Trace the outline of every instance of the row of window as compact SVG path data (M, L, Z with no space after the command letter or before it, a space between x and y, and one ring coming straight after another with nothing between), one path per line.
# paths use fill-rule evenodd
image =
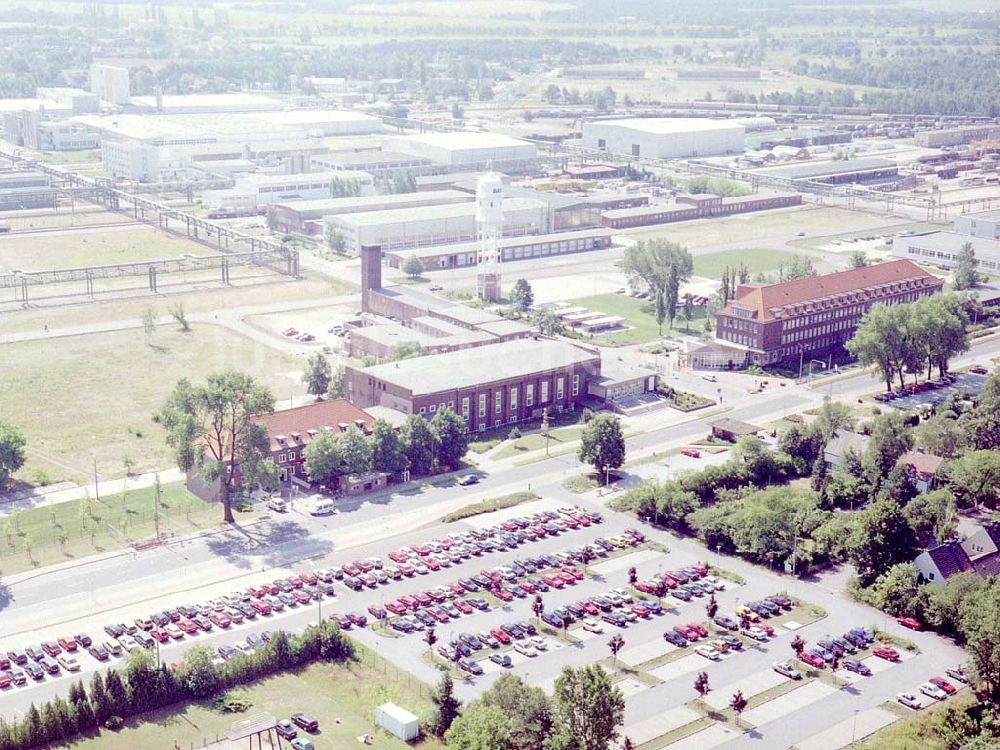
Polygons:
M506 389L508 411L516 413L518 409L520 390L518 385L512 385ZM481 393L477 395L476 414L480 419L488 416L488 393ZM504 388L494 390L492 409L494 415L503 415ZM550 395L550 381L544 380L539 383L538 396L538 405L548 403ZM535 383L524 384L524 402L526 407L535 406ZM454 400L419 408L419 414L432 414L446 406L454 410ZM555 383L555 401L561 401L565 399L566 380L564 376L558 376ZM461 416L468 421L471 416L471 397L465 395L461 402ZM580 374L573 374L571 384L571 393L574 398L580 394Z
M783 334L781 338L781 344L807 339L811 339L817 336L837 331L848 330L853 330L856 326L857 320L852 318L836 321L836 322L803 330L793 331L788 334Z
M908 254L955 263L957 260L957 254L953 252L925 249L910 246L906 249ZM977 258L977 267L992 270L997 270L1000 266L1000 262Z

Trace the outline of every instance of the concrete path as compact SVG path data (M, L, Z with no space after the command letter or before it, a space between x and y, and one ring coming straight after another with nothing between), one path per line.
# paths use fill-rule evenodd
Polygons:
M24 510L77 500L81 499L88 494L92 497L118 494L125 490L133 490L153 486L158 475L162 485L184 480L185 476L179 469L173 468L139 475L99 482L96 488L93 483L83 486L64 487L50 491L40 488L36 492L26 495L22 494L14 497L0 496L0 517L8 515L15 509Z
M647 549L627 554L590 566L591 570L598 575L605 575L625 570L631 567L636 566L646 561L662 557L662 553L652 550Z
M716 709L722 709L728 706L730 698L737 690L742 691L745 698L749 699L754 696L762 693L790 679L776 672L772 669L757 672L720 688L713 688L704 699L704 702Z
M701 714L697 711L686 706L680 706L657 714L646 719L624 727L620 734L632 740L634 746L638 747L669 732L686 725L701 718Z
M658 638L624 650L619 655L619 660L628 665L633 666L647 662L669 653L677 649L677 647L661 638Z
M836 688L826 683L818 681L813 681L763 704L743 714L743 720L757 726L766 724L836 692Z
M669 745L669 750L709 750L742 735L742 732L727 724L716 724Z
M856 712L855 716L840 722L819 733L797 743L798 750L838 750L854 742L865 738L900 719L899 715L880 707L875 707L864 711Z

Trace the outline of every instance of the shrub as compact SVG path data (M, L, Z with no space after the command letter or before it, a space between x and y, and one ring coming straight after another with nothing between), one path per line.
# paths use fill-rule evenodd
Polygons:
M215 698L212 705L215 709L224 713L240 713L248 710L254 705L249 695L246 691L232 689L226 691Z
M122 717L115 715L111 715L105 722L105 728L113 731L117 731L123 727L124 723L124 719Z

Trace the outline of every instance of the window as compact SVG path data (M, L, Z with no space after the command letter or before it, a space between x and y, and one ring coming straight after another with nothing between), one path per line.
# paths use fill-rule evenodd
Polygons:
M534 384L533 383L525 385L525 402L526 406L532 406L534 401Z
M426 410L426 408L422 406L419 409L419 413L421 414L425 414Z
M429 407L429 412L433 414L437 411L437 405L431 404ZM421 412L423 412L423 409L421 409Z
M286 461L286 454L280 454L278 457L278 462L281 463L285 463Z
M498 390L494 395L494 409L495 413L499 414L502 409L502 392Z
M486 393L482 394L479 394L478 412L480 416L484 416L487 410L486 399Z
M463 418L468 419L470 410L470 397L463 397L462 402L462 414Z
M580 378L579 374L574 374L573 376L572 395L575 396L579 395L580 383Z
M549 383L546 379L540 383L540 403L544 404L544 403L548 401L549 395Z
M518 404L518 386L511 386L509 396L509 407L511 411L516 411Z
M564 400L564 390L565 378L561 376L557 378L556 393L556 400Z

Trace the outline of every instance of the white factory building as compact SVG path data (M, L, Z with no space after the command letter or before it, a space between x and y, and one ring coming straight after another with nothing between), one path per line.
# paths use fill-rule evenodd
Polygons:
M967 243L972 245L979 271L993 275L1000 275L1000 209L959 215L953 222L953 231L936 231L895 237L893 243L893 254L898 257L950 269L956 267L959 251Z
M584 122L582 133L584 146L592 149L630 156L668 159L711 156L743 153L746 127L736 121L701 118L631 118Z
M345 237L349 251L359 255L361 245L381 245L384 252L451 243L469 242L477 238L476 207L474 203L451 204L404 208L382 211L349 213L326 217L325 221L337 228ZM504 237L537 234L551 233L551 211L545 202L527 198L508 198L503 201Z
M129 72L127 68L109 65L93 64L90 68L90 91L102 101L115 105L127 105L131 97Z
M341 171L288 174L255 174L236 179L233 189L206 191L202 194L202 204L208 208L251 208L292 201L331 198L331 183L335 180L357 182L362 196L369 196L375 193L374 177L364 172L345 172Z
M527 141L500 134L480 132L454 132L399 136L386 138L385 145L386 150L429 160L436 164L446 167L449 172L464 171L480 171L490 168L510 173L532 171L536 165L537 152L535 145Z

